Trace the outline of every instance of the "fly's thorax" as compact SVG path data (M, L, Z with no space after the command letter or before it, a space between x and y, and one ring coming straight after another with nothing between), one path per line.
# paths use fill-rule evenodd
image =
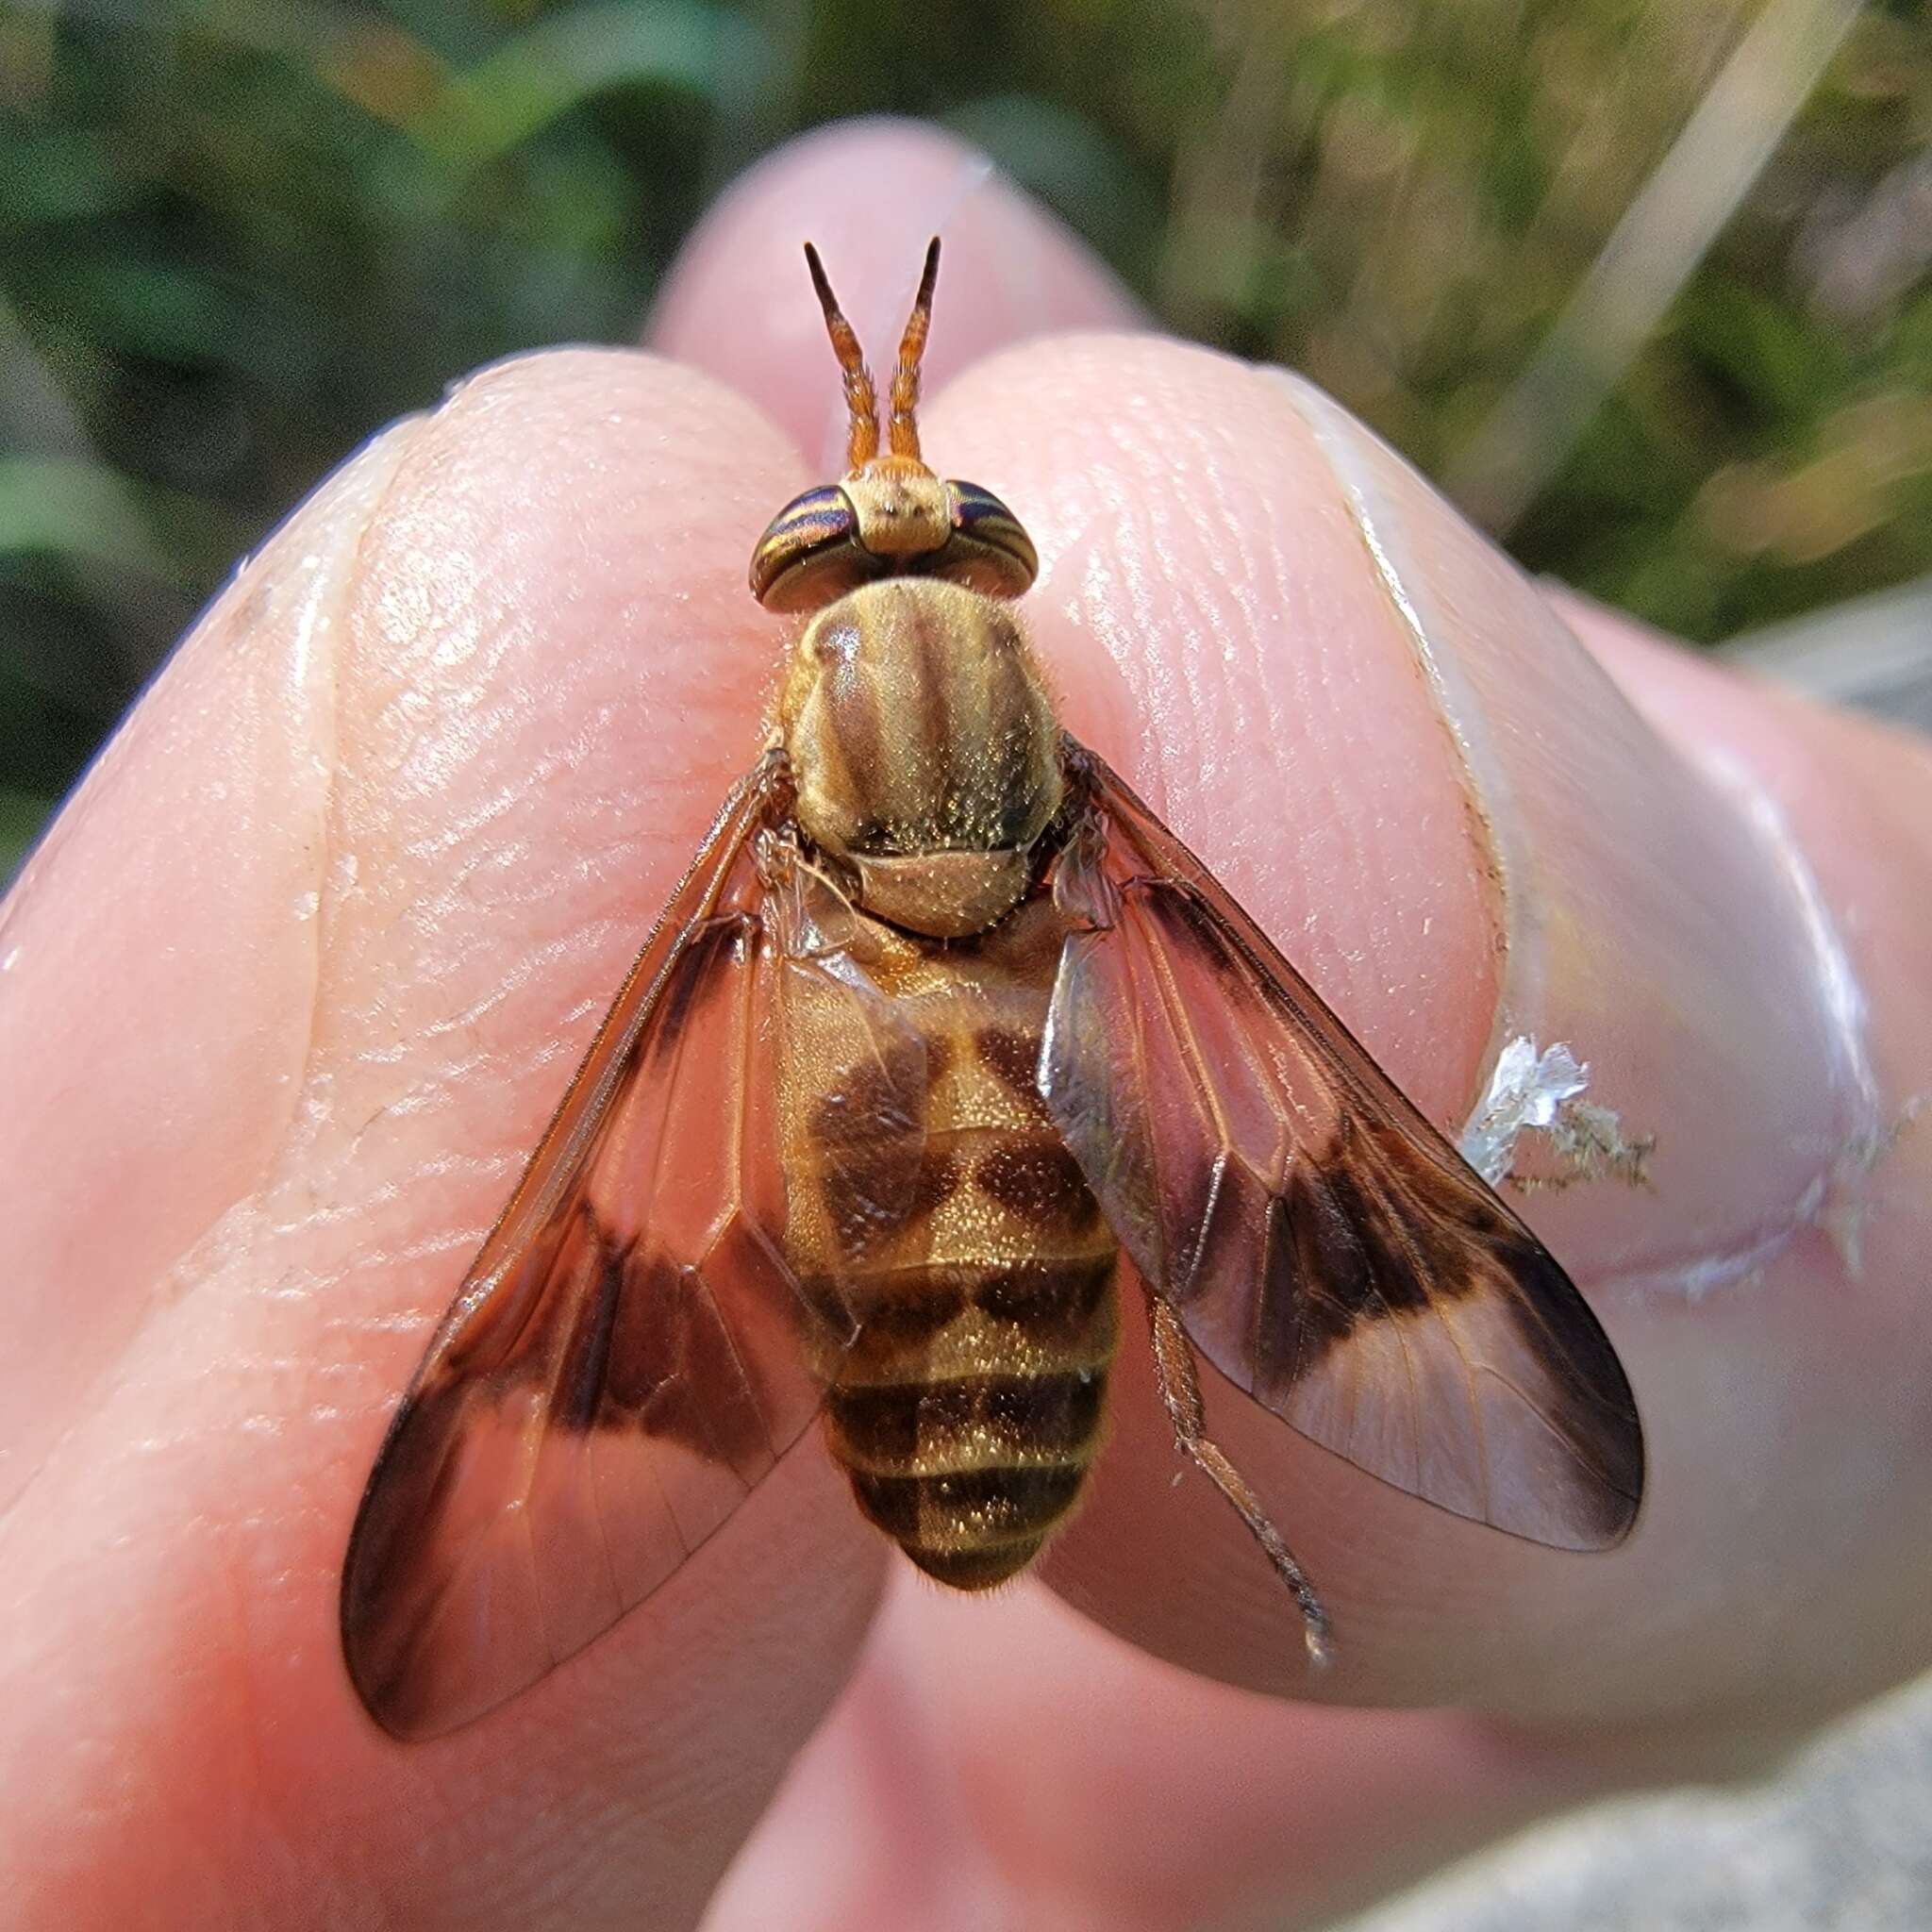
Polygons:
M956 938L986 929L1018 902L1031 881L1032 848L1058 811L1062 788L1058 724L1017 621L1003 604L955 583L911 576L862 586L818 613L796 645L779 702L780 727L796 788L795 816L806 836L857 875L858 903L875 915L924 935Z

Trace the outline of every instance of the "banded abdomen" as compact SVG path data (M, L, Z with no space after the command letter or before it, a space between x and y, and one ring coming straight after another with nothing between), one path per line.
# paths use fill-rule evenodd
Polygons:
M826 1434L865 1513L931 1575L958 1589L989 1588L1024 1569L1072 1506L1100 1441L1107 1371L1116 1343L1115 1241L1037 1094L1033 1077L1060 937L1049 902L1034 899L970 944L920 941L881 926L867 969L890 999L895 1034L874 1061L855 1063L851 1038L814 1039L809 1007L787 1010L787 1171L792 1176L788 1244L800 1274L827 1287L858 1318L859 1333L827 1395ZM813 1065L831 1073L815 1087Z

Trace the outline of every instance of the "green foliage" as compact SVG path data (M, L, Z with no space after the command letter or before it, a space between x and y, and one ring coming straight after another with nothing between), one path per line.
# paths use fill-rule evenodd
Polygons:
M1433 472L1452 476L1760 10L1744 0L991 0L908 13L887 0L823 0L800 8L723 0L109 0L79 9L0 0L0 841L24 836L231 560L357 441L479 362L537 342L632 337L667 262L717 189L776 141L829 117L879 110L929 115L965 134L1059 211L1178 329L1306 369ZM1711 249L1505 533L1522 559L1669 627L1707 639L1932 570L1931 39L1920 6L1868 8Z

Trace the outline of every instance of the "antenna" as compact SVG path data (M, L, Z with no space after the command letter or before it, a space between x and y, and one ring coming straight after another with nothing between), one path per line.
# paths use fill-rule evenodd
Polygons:
M804 249L811 278L824 315L828 333L843 375L843 386L849 414L848 470L856 473L877 455L879 437L875 395L872 378L854 331L841 310L815 247L808 241ZM894 376L895 439L898 378Z
M937 235L928 243L916 299L903 335L891 386L889 428L891 453L917 460L922 457L915 413L920 389L920 367L930 326L932 299L938 271L941 244Z

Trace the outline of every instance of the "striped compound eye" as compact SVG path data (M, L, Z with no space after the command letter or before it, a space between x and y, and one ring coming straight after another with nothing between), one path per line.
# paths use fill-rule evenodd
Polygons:
M763 607L783 613L819 610L864 583L893 575L932 575L993 597L1017 598L1032 584L1039 569L1035 546L1011 510L991 492L970 483L949 482L944 487L945 519L943 539L931 546L888 555L865 546L853 490L862 496L879 487L875 479L864 474L842 486L823 486L799 495L775 517L756 546L749 575L751 590Z
M824 485L801 494L777 514L758 542L750 566L749 584L758 602L771 610L786 613L818 609L883 573L882 561L864 549L858 541L857 510L843 489Z
M1018 597L1032 585L1040 563L1035 546L1016 516L1001 500L977 485L955 480L946 485L951 509L952 533L946 544L924 564L924 571L989 595L1007 598Z

